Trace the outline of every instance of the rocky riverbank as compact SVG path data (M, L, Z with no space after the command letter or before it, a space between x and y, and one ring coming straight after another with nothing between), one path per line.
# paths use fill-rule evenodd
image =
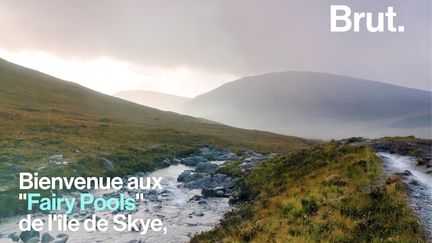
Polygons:
M95 214L97 219L105 218L111 220L113 216L119 213L127 214L139 218L160 218L168 228L168 235L162 235L152 232L142 236L135 232L127 232L123 234L121 242L142 242L163 240L169 242L186 242L192 234L210 229L216 225L223 214L232 209L228 201L235 198L237 194L235 185L249 170L275 154L264 154L248 151L238 154L222 149L203 147L194 153L184 157L166 158L162 161L167 167L155 171L149 174L137 171L136 176L158 176L162 177L163 190L154 190L136 191L125 188L110 191L100 190L91 191L95 197L102 197L106 198L117 197L122 193L129 197L141 192L144 198L138 202L138 208L132 212L107 211L97 212L90 208L83 212L76 207L70 217L77 218L81 222ZM82 231L74 232L43 232L29 231L19 232L16 223L20 218L13 218L0 225L0 242L72 242L119 241L118 232L86 232ZM34 217L39 218L46 218L45 214L35 212ZM227 173L229 167L234 167L237 173ZM77 193L71 193L69 197L76 197ZM127 181L130 176L124 176L123 180Z

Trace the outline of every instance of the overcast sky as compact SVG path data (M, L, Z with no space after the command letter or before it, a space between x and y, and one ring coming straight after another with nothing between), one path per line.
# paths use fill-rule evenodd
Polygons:
M278 0L274 1L250 0L223 0L213 1L195 0L171 1L157 0L153 1L131 0L40 0L36 1L14 0L0 1L0 57L109 94L122 90L141 89L158 91L191 97L210 90L226 82L243 76L276 71L297 70L319 71L377 80L413 88L431 90L431 34L431 0L319 0ZM388 6L393 6L397 13L396 24L405 26L405 33L330 33L330 4L348 4L355 11L385 11Z

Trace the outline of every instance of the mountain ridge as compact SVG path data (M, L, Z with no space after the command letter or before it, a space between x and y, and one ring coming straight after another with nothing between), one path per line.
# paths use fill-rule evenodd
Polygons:
M398 124L399 120L414 121L403 125L413 125L426 124L430 116L430 102L431 92L403 87L378 81L365 80L346 76L312 72L288 71L251 76L227 83L205 94L200 95L188 102L180 112L213 120L227 124L246 128L265 129L275 132L306 137L315 137L327 139L354 136L371 136L394 135L408 135L412 132L416 135L430 136L426 130L418 127L411 127L409 131L388 124ZM342 132L333 137L327 131L332 129L337 130L335 125L343 125L346 132Z
M165 93L145 90L128 90L126 91L120 91L114 94L114 96L119 98L143 105L167 111L176 111L185 103L190 100L189 98Z

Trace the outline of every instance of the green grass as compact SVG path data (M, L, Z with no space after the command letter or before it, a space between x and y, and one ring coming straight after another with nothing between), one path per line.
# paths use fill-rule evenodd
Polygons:
M116 98L98 93L73 83L63 81L35 71L12 64L0 59L0 205L10 205L6 207L0 207L0 218L24 212L22 203L17 200L18 173L22 171L34 172L41 167L46 167L39 174L44 175L82 176L89 175L121 175L141 171L150 171L162 166L162 158L188 154L205 145L210 145L238 151L252 149L261 152L292 150L308 147L316 141L251 130L239 129L188 116L176 114L138 105ZM69 164L65 166L56 166L47 162L52 154L63 154ZM114 162L114 169L108 172L101 167L100 160L103 156Z
M245 202L239 210L226 214L219 227L208 232L195 236L191 242L425 242L421 226L408 206L404 185L400 179L388 180L386 184L382 179L382 162L370 147L338 146L334 142L319 146L313 149L301 151L267 161L255 169L240 182L240 198Z

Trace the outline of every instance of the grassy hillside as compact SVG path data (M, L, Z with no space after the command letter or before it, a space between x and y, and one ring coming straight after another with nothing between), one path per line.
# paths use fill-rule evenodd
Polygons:
M227 214L219 227L206 233L194 237L191 242L425 242L422 229L406 203L405 188L400 178L394 177L385 181L381 180L382 161L377 157L371 148L362 146L342 145L333 142L307 151L301 151L267 161L252 171L241 183L241 191L240 198L246 202L239 211Z
M213 145L235 150L252 149L264 152L308 147L312 141L269 133L234 128L199 119L170 112L166 112L138 105L116 98L98 93L73 83L60 80L38 72L12 64L0 59L0 206L13 198L17 198L17 176L20 171L34 171L39 170L40 174L73 175L98 175L131 173L138 170L142 171L149 170L162 166L161 159L166 156L173 156L180 153L189 153L198 147L205 145ZM55 154L62 154L68 165L54 165L49 162L49 157ZM18 212L19 205L14 203L10 208L0 207L0 216L12 215ZM106 157L114 163L114 170L106 171L101 167L100 159Z

